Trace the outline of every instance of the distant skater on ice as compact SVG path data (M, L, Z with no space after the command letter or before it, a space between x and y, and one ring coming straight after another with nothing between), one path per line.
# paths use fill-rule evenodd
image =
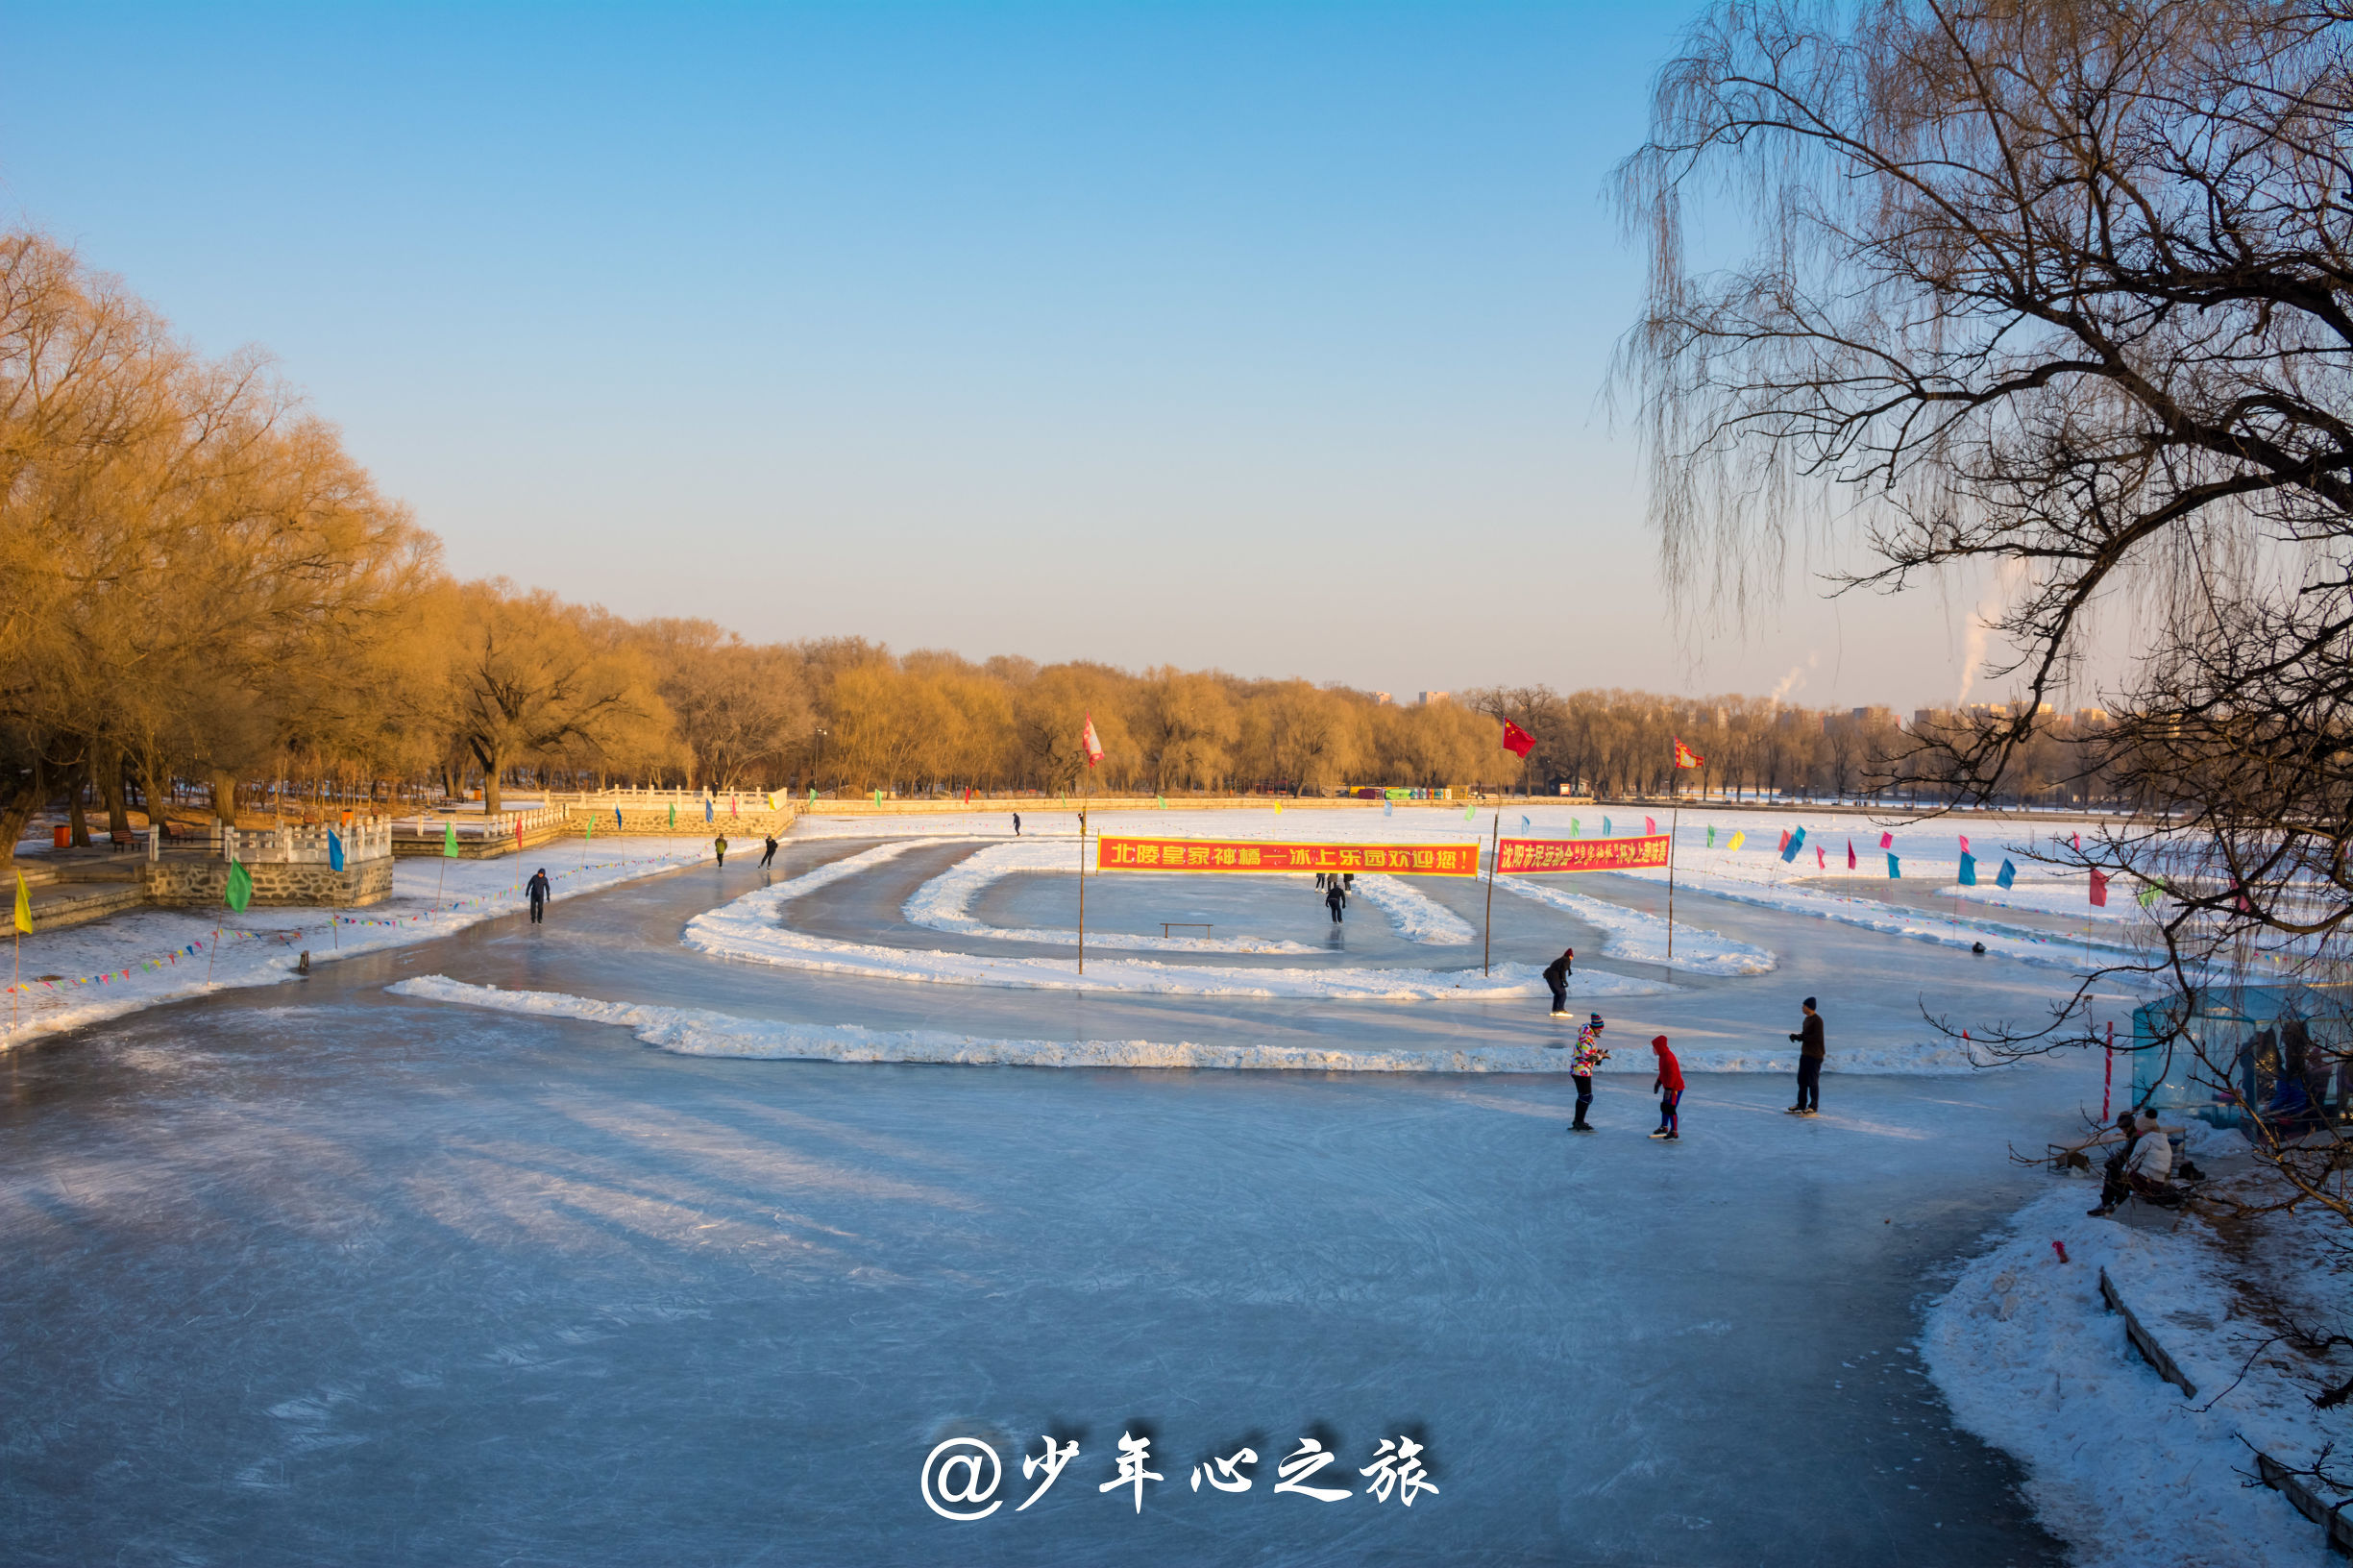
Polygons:
M1325 895L1325 901L1330 911L1332 922L1336 925L1342 923L1345 901L1345 892L1337 880L1332 879Z
M551 886L544 868L537 870L526 885L531 923L542 923L545 905L551 895Z
M1788 1036L1790 1041L1801 1043L1801 1058L1798 1073L1798 1102L1789 1109L1791 1115L1817 1115L1819 1108L1819 1082L1826 1056L1824 1021L1817 1011L1816 998L1809 996L1802 1003L1803 1015L1801 1031Z

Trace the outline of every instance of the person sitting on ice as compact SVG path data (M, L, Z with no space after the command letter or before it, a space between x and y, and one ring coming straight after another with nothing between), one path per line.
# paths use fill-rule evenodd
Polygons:
M2151 1202L2170 1204L2175 1196L2170 1182L2172 1161L2170 1139L2160 1125L2154 1112L2144 1110L2140 1126L2140 1136L2126 1163L2126 1179L2134 1194Z
M2104 1163L2100 1199L2097 1206L2087 1212L2090 1216L2102 1216L2111 1213L2130 1192L2124 1169L2139 1137L2135 1114L2128 1109L2118 1115L2115 1130L2120 1142Z

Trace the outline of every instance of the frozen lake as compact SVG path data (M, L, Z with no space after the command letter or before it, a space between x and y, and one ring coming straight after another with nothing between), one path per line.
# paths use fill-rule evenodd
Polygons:
M749 867L705 867L561 904L534 930L516 917L396 953L333 965L296 987L232 993L135 1016L0 1055L0 1533L12 1561L47 1563L1750 1563L2058 1561L2058 1547L2026 1517L2003 1458L1950 1428L1909 1351L1923 1294L2044 1181L2005 1158L2068 1126L2096 1071L1891 1079L1833 1074L1819 1121L1782 1117L1788 1084L1777 1076L1695 1075L1673 1146L1641 1136L1654 1120L1645 1075L1605 1078L1589 1139L1565 1133L1566 1080L722 1062L651 1051L618 1029L401 999L382 986L412 973L762 1017L1004 1035L1454 1045L1546 1039L1555 1027L1528 1002L1380 1004L1042 993L893 983L719 963L678 945L689 917L760 884ZM1680 1042L1795 1027L1796 998L1820 993L1833 1043L1924 1033L1918 1007L2014 1015L2040 1005L2057 977L2003 962L1718 900L1679 898L1677 914L1781 953L1775 972L1732 981L1600 960L1600 934L1528 899L1496 897L1498 945L1538 960L1575 940L1581 958L1680 988L1609 1009L1621 1064L1659 1028ZM990 949L906 925L897 911L954 853L927 848L793 906L795 922L862 941ZM950 1523L919 1491L925 1454L949 1437L978 1437L1011 1469L978 1523ZM1390 1437L1422 1443L1435 1496L1377 1502L1358 1472ZM1340 1457L1310 1482L1360 1494L1335 1504L1273 1491L1278 1463L1311 1435ZM1150 1437L1141 1512L1100 1490L1123 1433ZM1017 1458L1056 1434L1081 1453L1034 1507ZM1241 1494L1188 1484L1194 1464L1249 1446L1261 1456ZM855 847L796 842L781 870L806 870ZM1604 877L1582 890L1642 908L1648 890ZM1416 884L1476 921L1469 890ZM1410 962L1464 963L1462 949L1414 948Z

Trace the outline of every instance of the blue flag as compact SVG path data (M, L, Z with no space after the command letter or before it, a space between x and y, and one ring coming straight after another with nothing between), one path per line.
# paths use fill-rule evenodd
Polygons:
M328 832L330 865L332 870L339 872L345 869L345 859L343 844L338 834L331 827Z
M616 825L616 831L620 831L624 825L621 807L615 806Z
M1782 851L1780 858L1786 863L1794 862L1795 858L1804 844L1805 830L1801 826L1793 834Z
M1605 838L1611 835L1612 831L1611 820L1605 816L1604 822L1604 835Z
M1892 880L1900 878L1900 861L1898 855L1892 851L1887 853L1888 875Z
M713 821L714 816L713 803L711 799L706 796L705 803L706 825Z
M2016 876L2016 869L2011 860L2004 858L1996 880L1998 887L2006 891L2013 886Z
M1958 883L1963 886L1976 886L1976 859L1969 852L1961 852L1959 859L1959 869Z

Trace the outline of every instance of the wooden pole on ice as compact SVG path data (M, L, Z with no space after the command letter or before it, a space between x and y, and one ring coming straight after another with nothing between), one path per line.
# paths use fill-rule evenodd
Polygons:
M1483 977L1491 973L1492 905L1496 867L1500 842L1500 802L1495 815L1489 860L1485 906L1485 935L1483 944Z
M1666 917L1667 926L1666 956L1671 965L1673 938L1673 906L1675 883L1675 863L1676 845L1679 828L1679 782L1677 787L1675 802L1671 812L1671 822L1669 863L1669 880Z

